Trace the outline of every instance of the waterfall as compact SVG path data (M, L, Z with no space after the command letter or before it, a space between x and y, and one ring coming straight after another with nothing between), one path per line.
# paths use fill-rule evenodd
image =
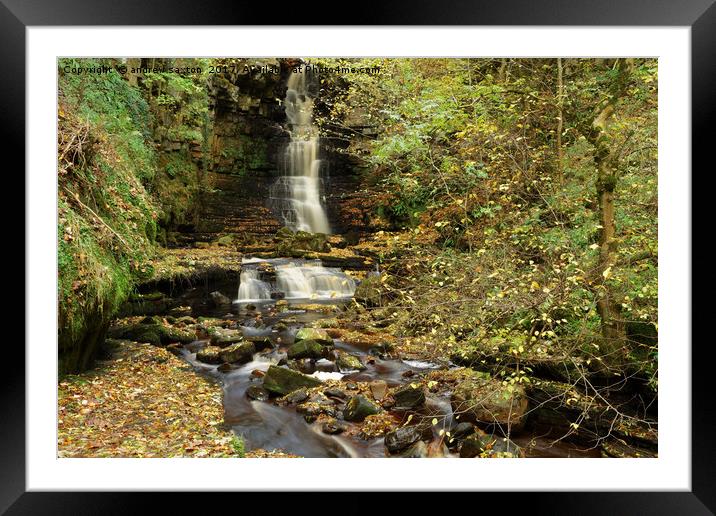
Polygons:
M299 230L315 233L331 233L330 226L321 198L321 172L322 162L319 158L319 139L317 127L313 125L313 100L308 94L307 73L302 67L296 72L292 72L288 81L286 95L284 100L285 110L290 126L290 141L285 151L284 161L285 175L281 176L271 188L271 202L286 226L294 230Z
M265 282L260 280L258 276L259 274L257 270L246 268L241 271L240 278L240 284L238 294L238 300L243 302L251 301L270 300L270 286Z
M258 262L254 259L243 259L240 277L240 283L237 302L241 303L270 300L272 291L280 294L287 299L311 299L320 300L343 299L352 297L355 291L356 281L338 268L323 267L320 261L307 262L302 260L268 259ZM271 264L275 271L275 276L265 280L260 279L261 275L256 267L259 263Z

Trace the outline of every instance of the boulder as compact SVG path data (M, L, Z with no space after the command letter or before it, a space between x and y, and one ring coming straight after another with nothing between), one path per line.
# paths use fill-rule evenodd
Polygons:
M255 336L251 337L245 337L245 341L246 340L253 343L257 351L261 351L267 349L273 348L273 343L269 337Z
M481 456L519 457L521 453L520 448L510 440L501 436L487 435L478 433L474 433L465 438L460 448L460 458L471 458Z
M362 395L358 395L350 398L343 412L343 416L346 421L352 421L359 422L364 420L367 416L376 414L380 412L381 408L370 401Z
M270 392L280 395L284 395L302 387L313 387L321 385L321 381L317 379L287 368L271 365L263 378L263 386Z
M471 423L467 422L460 422L452 429L450 437L447 441L447 445L452 448L457 447L465 438L469 436L475 432L475 427Z
M223 307L229 307L232 303L231 299L218 291L214 291L209 294L209 305L216 308Z
M209 335L212 344L221 347L227 347L244 340L243 333L239 330L234 330L215 327L209 327L207 331Z
M345 352L341 352L336 360L336 364L340 372L343 372L356 370L361 371L366 369L366 367L359 358L355 356Z
M373 396L377 401L381 401L385 396L387 392L387 383L383 380L377 380L370 382L369 386Z
M289 359L313 358L316 359L321 358L323 351L323 347L315 340L306 339L297 342L290 346L287 351L287 355Z
M316 328L309 328L305 327L297 331L295 338L295 343L304 340L311 340L315 341L324 346L333 346L333 340L328 334L325 330Z
M249 342L240 342L220 350L219 355L224 363L247 363L251 361L256 350L253 343Z
M285 396L284 400L291 404L301 403L307 400L310 397L305 389L298 389Z
M460 415L460 420L474 422L484 427L494 428L505 434L509 431L519 431L524 425L529 404L525 389L520 385L504 385L501 381L491 378L489 374L480 372L470 371L469 375L457 384L451 396L451 403L454 412Z
M265 401L269 399L269 392L261 386L256 385L252 385L247 388L246 392L246 396L252 400L261 401Z
M197 352L196 359L201 362L209 364L221 364L223 361L219 354L221 350L215 347L207 347Z
M422 386L415 384L408 384L399 388L392 394L395 401L395 409L400 410L407 410L414 409L423 405L426 399L424 390Z
M324 393L326 396L335 398L344 399L346 398L346 393L341 390L337 388L332 388L325 390Z
M429 456L428 447L424 441L419 441L395 457L402 458L425 458Z
M386 447L390 453L396 453L407 448L421 439L421 431L415 426L404 426L386 434L384 440Z
M338 434L344 432L347 428L345 424L339 423L335 418L331 418L325 421L324 421L321 428L323 432L327 434L332 435Z

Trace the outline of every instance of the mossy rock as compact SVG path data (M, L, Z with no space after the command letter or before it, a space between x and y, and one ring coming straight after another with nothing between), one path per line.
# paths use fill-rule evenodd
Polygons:
M492 378L486 373L471 371L469 375L457 384L451 396L451 402L453 411L460 414L460 419L464 421L472 421L481 426L493 428L503 433L520 430L524 425L529 405L529 401L524 388L520 385L509 384L505 385L500 381Z
M400 410L408 410L417 408L421 406L425 403L426 399L425 393L423 387L420 385L408 384L395 390L393 394L393 397L395 401L395 409Z
M287 355L289 359L313 358L316 359L321 358L323 351L323 346L315 340L307 339L295 343L288 348Z
M297 333L295 337L295 341L298 342L304 340L312 340L317 342L322 345L327 346L333 346L333 340L325 330L317 328L301 328Z
M207 347L197 352L196 357L197 360L204 363L216 365L223 363L221 355L220 356L221 349L214 347Z
M224 363L249 363L253 358L253 356L256 351L253 343L249 342L242 342L233 344L223 349L218 353Z
M351 398L348 402L343 412L344 419L347 421L359 422L364 420L367 416L377 414L381 412L381 408L360 394Z
M263 378L263 387L270 392L279 395L284 395L302 387L315 387L322 384L320 380L290 369L272 365L269 368Z
M238 330L232 330L215 327L209 327L207 330L210 340L212 344L221 347L226 347L244 340L244 337L242 332Z
M356 370L361 371L365 370L367 368L358 357L346 352L340 352L338 357L336 361L336 365L341 372L352 371Z
M228 247L232 247L235 245L234 236L232 235L225 235L215 240L214 243L219 246Z

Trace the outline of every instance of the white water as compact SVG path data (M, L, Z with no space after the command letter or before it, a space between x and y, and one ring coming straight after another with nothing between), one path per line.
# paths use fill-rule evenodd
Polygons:
M313 124L313 100L309 97L306 77L307 73L303 69L299 72L292 73L288 81L285 101L285 111L291 127L290 132L291 138L285 152L286 175L279 178L272 188L271 196L281 214L284 224L292 229L316 233L331 233L330 225L320 195L321 186L318 129Z
M261 260L261 262L273 263L276 274L274 287L269 282L261 280L259 271L251 266L257 263L256 259L249 258L242 261L243 267L240 276L240 283L237 302L249 302L270 300L272 290L282 293L286 299L303 299L328 300L352 297L355 291L356 285L355 281L339 269L323 267L319 261L307 263L299 261L294 262L282 260Z
M241 301L253 301L270 300L270 289L269 285L258 278L258 270L246 268L241 271L240 278L240 284L238 294L238 299Z

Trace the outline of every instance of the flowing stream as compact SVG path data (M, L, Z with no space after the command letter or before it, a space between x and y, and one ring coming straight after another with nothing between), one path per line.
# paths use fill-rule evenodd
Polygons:
M313 123L313 99L309 96L307 72L302 69L298 72L291 73L284 102L286 115L290 126L290 141L285 151L284 162L284 173L271 188L270 197L271 204L286 226L294 230L329 234L331 230L326 211L321 198L321 170L324 165L320 157L320 141L317 128Z

